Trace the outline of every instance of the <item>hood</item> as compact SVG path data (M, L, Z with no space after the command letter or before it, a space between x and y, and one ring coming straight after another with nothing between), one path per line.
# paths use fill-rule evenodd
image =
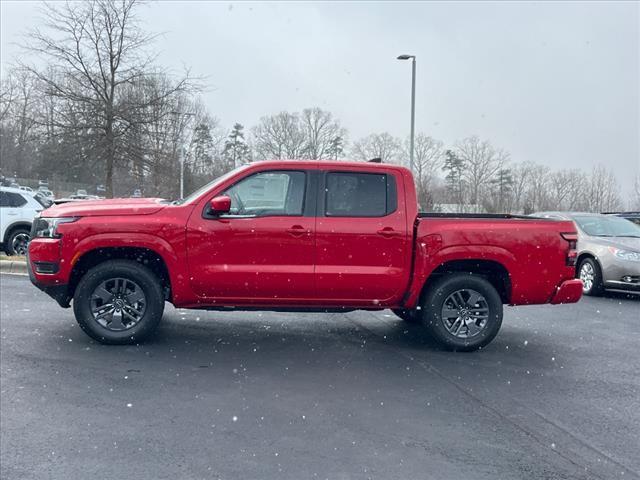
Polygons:
M599 245L615 247L620 249L629 250L633 251L640 252L640 238L630 237L600 237L590 236L587 241L591 243Z
M157 212L167 206L159 202L163 199L157 198L119 198L117 199L93 200L83 200L55 205L45 210L41 214L42 217L65 217L112 216L137 215L147 215Z

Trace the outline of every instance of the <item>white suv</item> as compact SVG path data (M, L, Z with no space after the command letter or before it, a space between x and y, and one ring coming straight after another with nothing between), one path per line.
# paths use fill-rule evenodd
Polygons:
M30 232L32 223L34 218L44 207L29 193L18 188L6 187L0 187L0 241L4 250L7 255L22 255L26 254L28 243L30 239Z

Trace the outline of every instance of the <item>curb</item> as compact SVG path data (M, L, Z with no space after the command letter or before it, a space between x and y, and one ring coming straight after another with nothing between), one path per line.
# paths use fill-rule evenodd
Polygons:
M7 273L27 275L27 266L26 261L22 260L8 260L3 257L0 261L0 273Z

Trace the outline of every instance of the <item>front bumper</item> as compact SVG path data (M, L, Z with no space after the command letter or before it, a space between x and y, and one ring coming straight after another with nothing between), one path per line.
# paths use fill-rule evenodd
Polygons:
M581 280L577 279L565 280L557 289L551 300L550 304L558 304L575 303L579 301L582 296L583 290L583 285Z
M27 251L26 259L27 261L27 268L30 280L32 284L55 300L62 308L69 308L71 299L68 293L68 285L56 283L48 284L39 281L34 270L35 266L31 260L29 251ZM37 276L42 276L42 273Z
M602 270L603 281L605 288L612 289L634 291L640 291L640 262L634 261L625 261L617 258L610 254L599 259Z

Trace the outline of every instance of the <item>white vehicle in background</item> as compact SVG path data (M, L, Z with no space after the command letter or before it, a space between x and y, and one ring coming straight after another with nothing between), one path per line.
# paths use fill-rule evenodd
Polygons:
M40 192L49 197L54 197L54 195L52 191L47 188L49 187L41 186L40 186L37 191Z
M19 189L29 193L33 193L33 189L31 187L25 186L20 186Z
M6 187L0 187L0 240L3 249L7 255L25 255L30 237L31 227L34 217L45 208L35 199L33 195L18 188Z

